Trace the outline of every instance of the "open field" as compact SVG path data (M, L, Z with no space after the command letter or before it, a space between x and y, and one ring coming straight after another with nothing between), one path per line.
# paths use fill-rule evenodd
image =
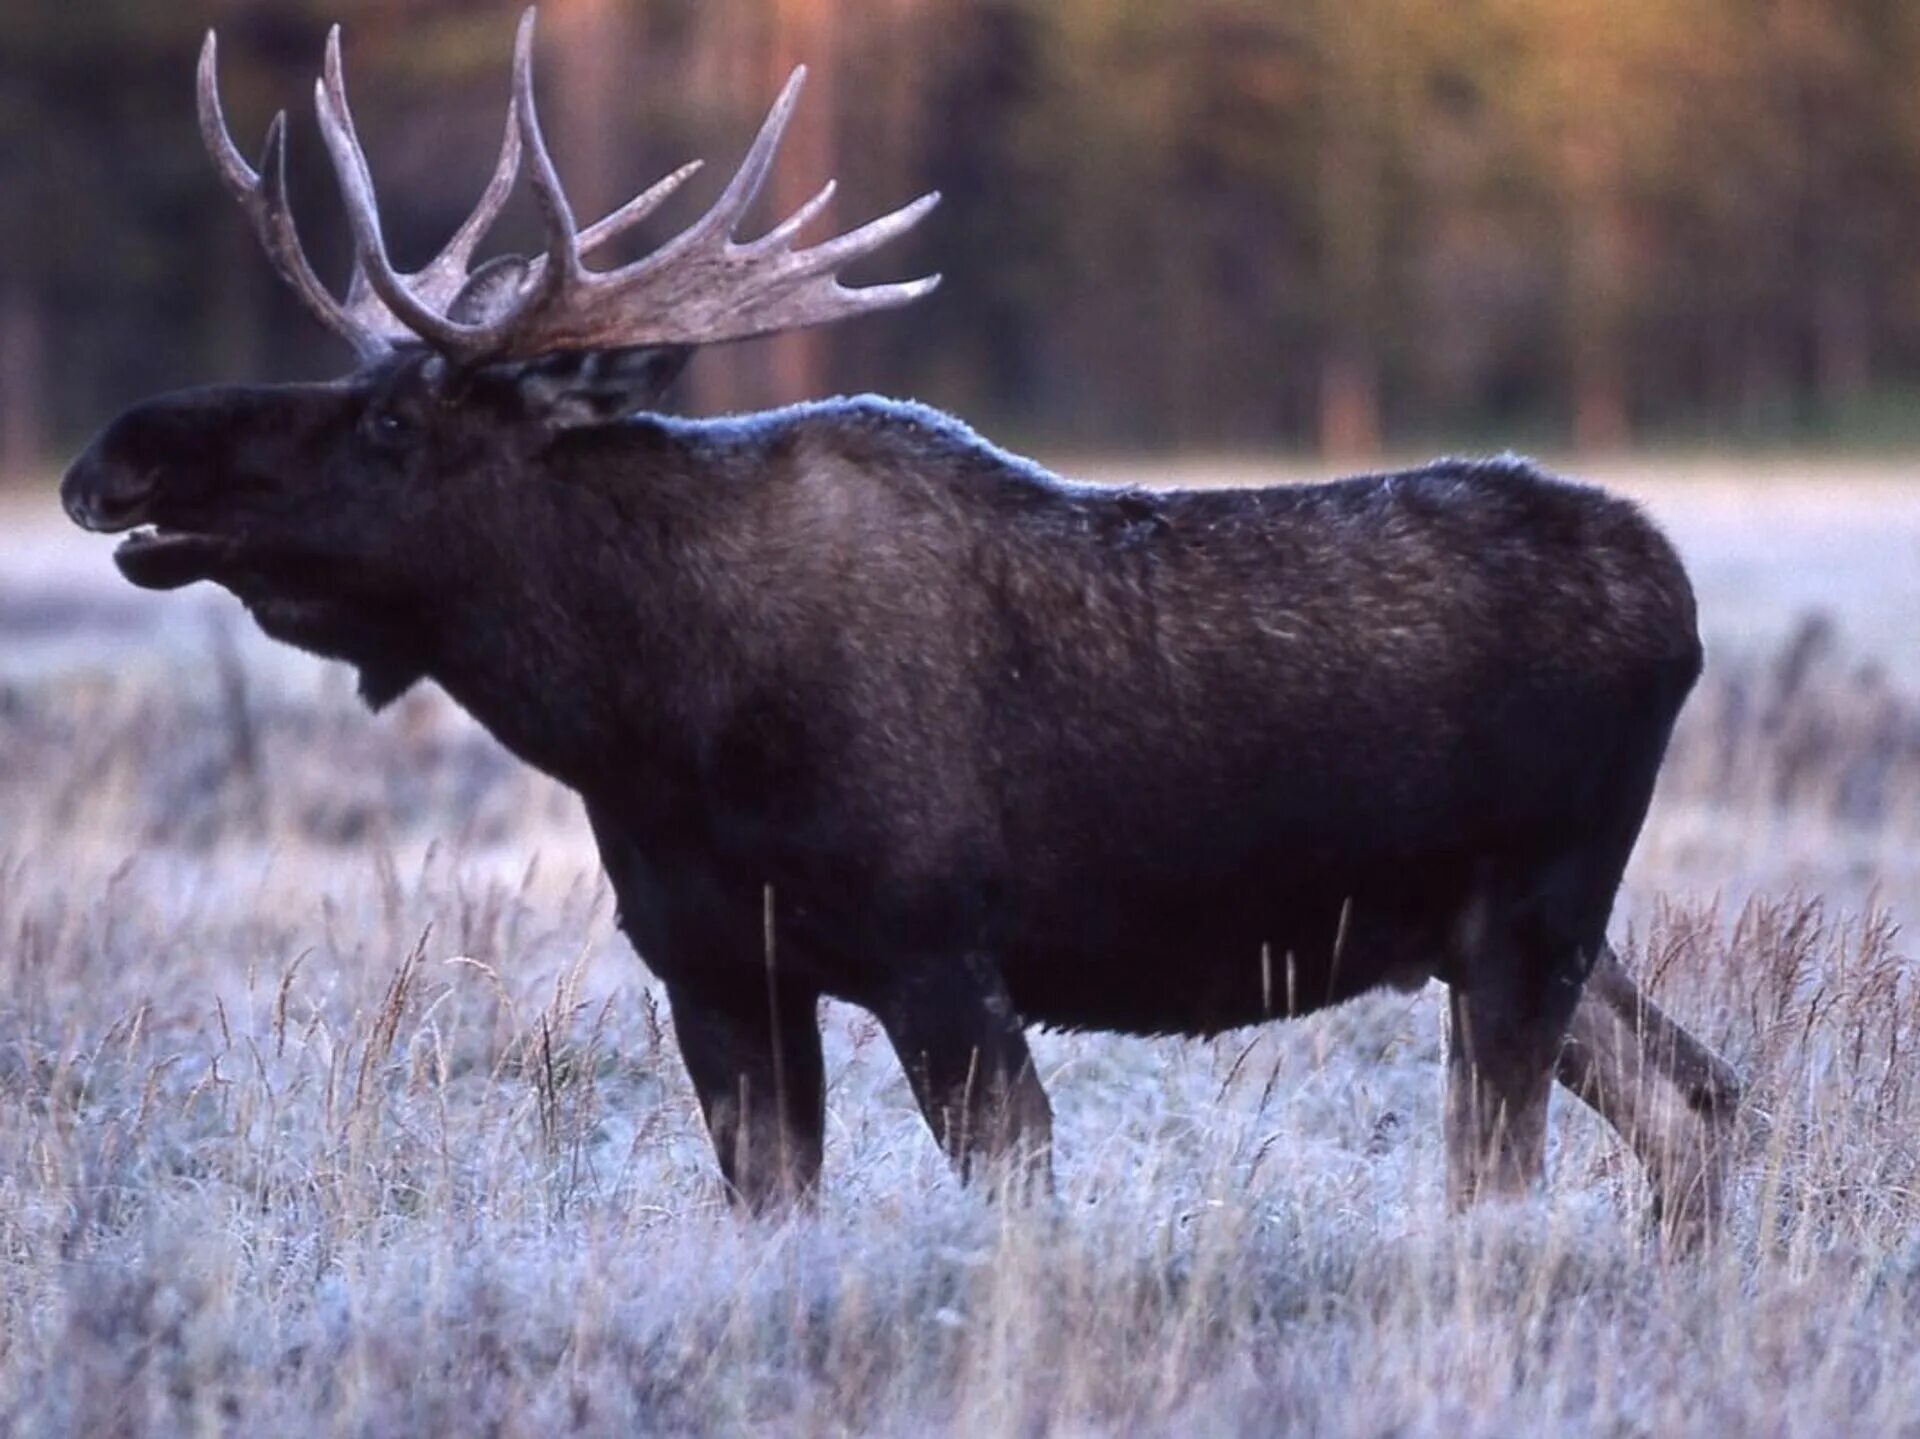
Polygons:
M1614 929L1630 966L1748 1081L1745 1146L1728 1240L1703 1258L1665 1261L1648 1245L1640 1177L1610 1134L1576 1105L1556 1101L1551 1187L1539 1201L1450 1221L1442 1203L1439 994L1377 996L1314 1019L1199 1043L1046 1035L1035 1046L1056 1109L1058 1201L1009 1212L956 1185L874 1024L852 1009L828 1009L828 1181L816 1211L779 1223L729 1214L657 995L620 937L576 801L508 759L432 691L368 718L345 675L268 646L214 595L145 596L118 583L103 543L67 531L50 502L0 498L0 1432L765 1433L1920 1434L1920 962L1898 926L1920 912L1920 489L1902 467L1702 464L1601 470L1664 519L1696 571L1712 662L1681 727ZM1248 466L1110 468L1118 478L1252 479Z

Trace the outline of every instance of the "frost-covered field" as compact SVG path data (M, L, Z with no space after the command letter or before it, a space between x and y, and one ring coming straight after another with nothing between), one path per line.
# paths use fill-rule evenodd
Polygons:
M1694 561L1714 661L1682 727L1616 928L1632 966L1748 1079L1747 1147L1729 1242L1700 1260L1662 1261L1645 1243L1640 1180L1611 1137L1576 1105L1556 1103L1552 1184L1539 1202L1451 1221L1442 1208L1437 995L1378 997L1309 1021L1197 1043L1042 1035L1036 1047L1057 1112L1059 1199L1028 1211L996 1209L949 1177L872 1022L829 1008L829 1177L817 1210L777 1223L727 1212L657 995L619 936L576 802L507 759L432 692L374 720L359 711L346 676L265 646L209 595L145 596L118 584L101 543L66 533L49 503L0 503L0 1432L1001 1433L1916 1433L1920 1414L1920 968L1896 924L1920 911L1920 497L1897 469L1743 478L1732 464L1605 476L1647 497Z

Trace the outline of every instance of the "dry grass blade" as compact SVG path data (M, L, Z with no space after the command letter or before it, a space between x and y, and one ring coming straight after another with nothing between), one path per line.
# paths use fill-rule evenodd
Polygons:
M1659 1002L1736 1062L1749 1096L1729 1242L1695 1262L1663 1263L1648 1237L1642 1181L1611 1135L1572 1104L1558 1105L1552 1191L1543 1201L1453 1222L1441 1210L1437 996L1381 997L1208 1045L1041 1035L1035 1049L1056 1100L1061 1196L1052 1208L998 1208L956 1186L867 1016L829 1012L829 1181L816 1209L784 1222L745 1223L727 1211L660 998L617 937L575 802L502 759L437 700L408 701L398 723L368 723L343 691L295 692L238 649L203 689L133 680L87 691L60 677L9 692L0 777L11 826L0 878L0 1430L18 1432L292 1431L320 1413L347 1432L850 1432L1726 1433L1900 1432L1920 1409L1919 974L1895 917L1920 905L1914 810L1893 801L1920 781L1920 700L1863 677L1841 646L1799 639L1777 655L1717 669L1684 722L1628 898L1622 955ZM1275 1008L1292 1001L1284 954L1272 956ZM245 799L253 768L273 781L270 805Z

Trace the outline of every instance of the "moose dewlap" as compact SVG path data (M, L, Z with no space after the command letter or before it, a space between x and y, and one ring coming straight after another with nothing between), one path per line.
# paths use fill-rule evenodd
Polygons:
M275 119L257 172L227 136L208 37L198 87L207 146L278 271L363 362L332 384L221 387L158 397L116 418L65 476L63 498L77 524L130 535L116 555L127 579L153 589L211 580L234 593L269 635L354 665L374 707L430 677L519 755L581 793L634 947L662 981L726 1180L753 1205L807 1190L818 1174L824 1117L817 1002L826 995L869 1008L895 1044L930 1124L962 1170L1044 1179L1051 1115L1022 1034L1028 1024L1197 1035L1308 1011L1382 985L1445 981L1452 1013L1446 1118L1453 1197L1522 1190L1541 1176L1548 1090L1556 1078L1604 1114L1642 1158L1674 1230L1695 1237L1719 1209L1733 1076L1643 997L1607 946L1605 925L1673 724L1702 663L1690 585L1672 549L1633 505L1512 461L1458 462L1301 488L1153 492L1074 485L993 447L939 412L871 398L707 422L651 412L695 346L864 314L916 299L933 280L848 289L837 273L918 222L932 197L821 244L796 244L829 191L759 239L737 238L799 95L797 73L713 207L649 256L612 270L588 262L684 182L688 167L580 230L543 141L533 96L531 12L520 28L506 139L492 183L441 255L412 275L392 267L332 36L316 105L354 234L357 268L343 300L314 276L286 206L284 118ZM546 231L542 254L472 262L525 161Z

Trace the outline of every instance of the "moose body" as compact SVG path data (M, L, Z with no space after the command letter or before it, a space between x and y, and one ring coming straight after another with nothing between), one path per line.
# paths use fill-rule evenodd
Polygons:
M485 518L529 543L482 586L554 620L550 628L462 607L479 653L433 672L519 754L580 790L624 857L614 866L640 950L669 981L761 967L763 891L773 890L781 973L806 989L879 1009L916 971L987 958L1023 1018L1057 1026L1198 1034L1312 1009L1386 983L1447 976L1482 907L1531 906L1532 921L1592 959L1673 718L1700 666L1690 591L1670 548L1627 504L1507 461L1458 464L1314 487L1153 493L1067 484L986 445L956 424L922 408L862 399L800 408L742 424L636 419L550 453L537 513Z
M1023 1025L1202 1035L1436 977L1450 986L1449 1178L1455 1198L1524 1188L1541 1173L1547 1088L1555 1075L1610 1119L1643 1158L1674 1221L1697 1231L1720 1200L1720 1135L1736 1089L1724 1066L1650 1006L1606 947L1605 925L1676 715L1701 666L1691 590L1675 553L1632 505L1504 458L1289 488L1151 491L1072 484L995 448L937 411L876 399L829 401L741 419L693 422L651 412L689 346L672 333L609 352L539 344L465 355L452 328L436 339L365 346L369 364L336 384L192 391L139 405L112 424L68 473L63 496L76 521L102 531L152 525L118 553L128 578L157 589L209 578L235 592L270 635L356 664L374 706L431 677L516 753L581 793L634 946L668 988L676 1031L728 1181L755 1204L808 1189L817 1175L825 1113L816 1003L824 995L868 1007L887 1029L932 1126L965 1171L984 1158L1044 1173L1050 1113L1023 1039ZM483 268L416 329L482 319ZM551 174L537 139L523 26L517 89L520 135ZM356 149L340 90L329 132L350 198ZM363 273L380 274L377 228L356 219ZM505 284L535 310L542 282L522 266Z

